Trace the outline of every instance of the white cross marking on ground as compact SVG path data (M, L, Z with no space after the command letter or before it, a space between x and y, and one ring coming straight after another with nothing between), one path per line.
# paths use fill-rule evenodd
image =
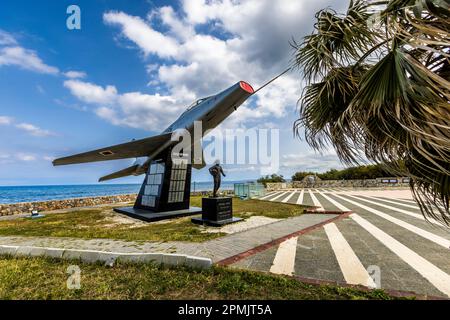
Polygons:
M288 193L289 192L282 192L282 193L271 199L268 200L270 201L274 201L280 198Z
M402 203L398 201L394 201L383 198L376 197L372 196L362 195L362 197L368 198L370 199L377 200L389 203L395 204L401 206L410 208L414 209L418 209L418 206L416 205L411 205Z
M333 199L321 192L319 192L324 198L333 204L341 210L344 211L352 211L346 207Z
M297 191L293 191L288 197L281 201L284 203L287 203L293 196L296 192Z
M288 275L292 275L294 272L295 258L296 254L297 244L298 237L293 237L281 243L278 248L277 252L270 270L271 273Z
M271 196L274 196L272 195L279 193L277 192L270 192L270 193L260 198L259 199L259 200L263 200Z
M342 234L334 223L329 223L324 226L324 229L328 238L341 270L345 280L348 284L361 285L367 286L373 288L377 286L366 270Z
M404 198L398 200L400 200L406 202L412 203L416 203L416 201L415 200L407 199L402 199Z
M315 211L324 211L324 209L321 204L312 192L310 188L308 191L311 197L314 204L314 206L319 207L315 209L317 210Z
M361 198L351 195L348 196L376 205L377 206L378 206L402 213L403 213L412 217L430 222L439 226L444 226L440 222L434 219L430 218L426 220L424 216L416 213L387 205L383 204L379 202L375 202L367 199Z
M416 201L413 200L399 199L401 201L407 201L413 204L412 208L419 209L419 206ZM441 205L434 205L434 207L439 207L437 208L445 209L445 207ZM401 205L410 207L409 205L402 203L401 204ZM381 200L387 201L382 198ZM374 198L373 196L372 198Z
M373 236L419 273L440 291L450 297L450 276L446 273L419 255L392 237L363 218L356 214L351 214L350 217Z
M381 217L408 230L443 247L447 249L450 248L450 241L446 239L427 231L410 224L394 217L390 216L390 215L377 210L360 203L345 198L341 196L336 196L346 201ZM353 197L352 195L348 197Z
M300 193L299 198L297 200L296 204L301 204L303 203L304 193L304 189L302 189Z

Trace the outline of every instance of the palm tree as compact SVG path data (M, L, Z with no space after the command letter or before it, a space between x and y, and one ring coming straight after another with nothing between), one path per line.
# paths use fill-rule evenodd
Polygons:
M294 132L299 137L303 137L316 151L333 145L341 161L349 165L363 163L368 161L381 164L393 174L411 177L411 189L425 217L433 217L450 226L449 200L450 195L450 0L396 0L380 1L356 0L351 2L346 14L339 14L329 8L317 12L313 33L305 37L301 43L292 42L295 51L295 65L302 73L306 83L300 102L300 116L294 125Z

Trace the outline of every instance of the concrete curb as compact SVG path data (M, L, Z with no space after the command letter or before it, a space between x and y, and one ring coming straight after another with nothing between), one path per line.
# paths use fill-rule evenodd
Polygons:
M25 256L32 257L36 257L40 256L63 259L71 259L80 260L86 263L91 263L102 262L109 266L113 266L116 261L130 262L135 263L153 263L174 266L184 266L201 269L207 269L212 267L213 263L211 259L207 258L178 254L158 253L131 253L111 252L92 250L82 250L26 246L0 245L0 255Z

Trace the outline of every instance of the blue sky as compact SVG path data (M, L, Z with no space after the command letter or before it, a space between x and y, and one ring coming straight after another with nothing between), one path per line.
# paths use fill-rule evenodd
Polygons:
M125 160L54 168L50 160L58 157L157 134L175 119L190 102L203 96L213 94L240 80L245 80L257 87L285 68L293 56L288 42L292 36L298 39L312 31L314 12L329 5L341 11L348 1L314 0L275 1L253 0L239 2L190 0L174 1L120 1L116 0L64 1L15 1L5 0L0 3L0 185L17 185L95 183L99 177L129 165L132 160ZM292 125L296 118L296 102L300 95L302 84L300 75L292 72L263 91L240 109L223 124L223 128L276 128L280 130L280 173L289 176L299 170L317 170L322 171L340 166L334 152L330 151L323 155L316 154L304 143L292 137ZM242 166L229 168L229 180L236 180L256 178L260 175L259 168ZM81 30L68 30L66 26L66 9L73 3L81 8ZM200 181L209 180L207 170L194 172L194 180ZM141 182L142 176L112 181L118 183Z

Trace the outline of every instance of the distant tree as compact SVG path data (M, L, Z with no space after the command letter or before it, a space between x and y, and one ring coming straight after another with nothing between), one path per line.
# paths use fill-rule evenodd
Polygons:
M307 176L312 174L313 175L315 174L311 172L297 172L291 177L292 181L301 181Z
M337 180L372 179L391 176L391 175L382 165L376 164L377 165L372 165L351 167L340 170L335 169L331 169L323 173L305 172L298 172L293 175L292 178L293 181L301 181L308 175L317 175L320 179L325 180Z
M318 174L317 175L320 179L325 180L339 180L339 173L341 172L335 169L332 169L324 173Z
M283 175L271 174L273 175L267 175L262 177L257 180L258 183L262 183L265 187L267 184L268 183L274 183L285 182Z

